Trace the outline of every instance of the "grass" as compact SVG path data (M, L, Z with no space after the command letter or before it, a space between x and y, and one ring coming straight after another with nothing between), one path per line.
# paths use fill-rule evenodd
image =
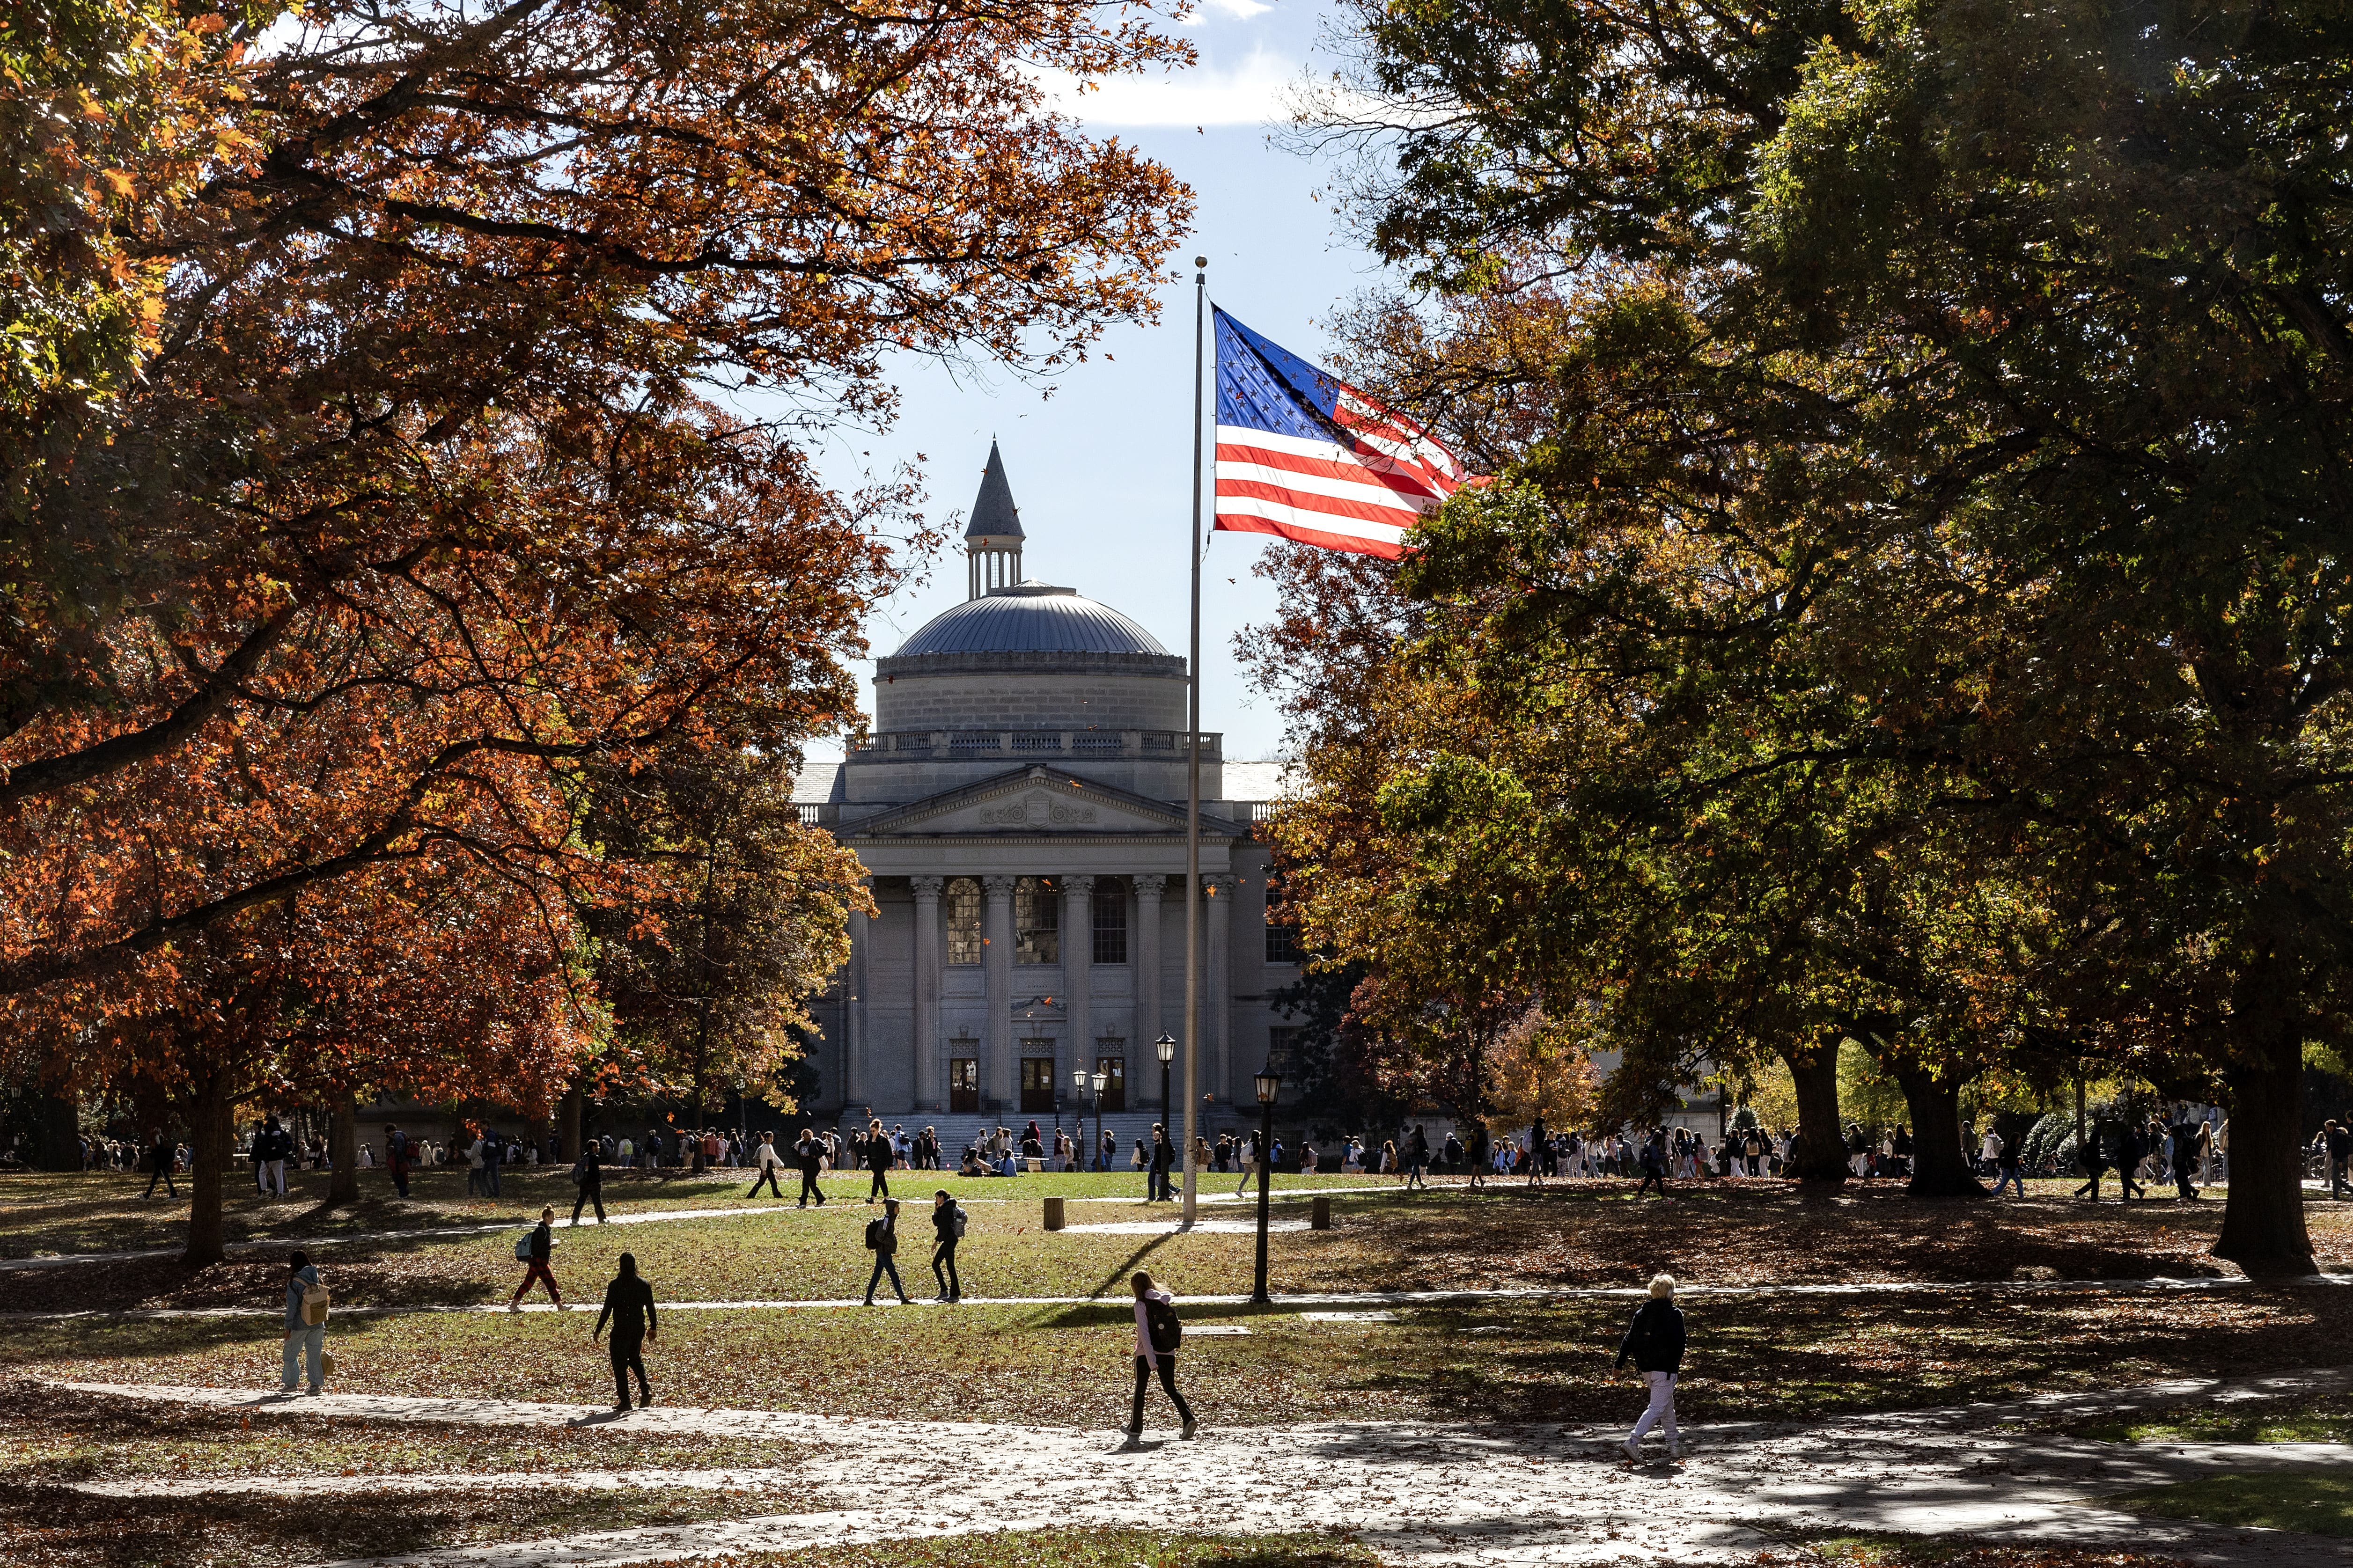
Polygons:
M0 1556L14 1568L279 1568L289 1563L406 1553L587 1531L680 1524L799 1511L828 1505L805 1489L585 1490L553 1482L533 1489L371 1493L364 1490L321 1498L283 1498L264 1493L170 1497L98 1497L59 1486L0 1484Z
M1635 1285L1662 1268L1694 1285L2214 1276L2224 1268L2208 1255L2217 1208L2074 1205L2061 1199L1973 1204L1910 1200L1884 1183L1839 1194L1804 1194L1776 1181L1696 1187L1669 1203L1634 1199L1629 1182L1402 1195L1389 1190L1333 1194L1334 1230L1277 1233L1271 1239L1271 1286L1279 1292ZM687 1179L615 1193L614 1212L718 1208L738 1217L561 1229L555 1271L575 1296L601 1289L621 1250L630 1250L670 1295L694 1300L839 1299L862 1292L870 1262L859 1235L872 1208L840 1193L864 1190L846 1175L825 1208L763 1213L738 1187ZM1045 1233L1039 1202L1024 1198L965 1198L972 1225L961 1256L970 1292L990 1297L1082 1296L1116 1289L1137 1264L1182 1276L1194 1294L1247 1291L1252 1243L1248 1235L1118 1236L1082 1230ZM515 1181L506 1202L387 1216L411 1227L427 1218L501 1226L480 1235L334 1245L319 1255L346 1306L438 1306L501 1301L522 1274L511 1249L551 1176ZM280 1297L280 1247L236 1252L227 1263L194 1272L167 1257L0 1271L0 1311L273 1305ZM902 1272L911 1289L928 1288L928 1189L904 1179ZM1174 1217L1166 1207L1145 1208L1132 1194L1075 1207L1074 1225ZM1090 1184L1109 1193L1124 1178L1076 1176L955 1184L994 1194L1034 1192L1029 1181ZM2348 1215L2315 1208L2314 1235L2325 1256L2348 1251ZM290 1205L278 1229L290 1237L332 1234L342 1218L313 1233ZM0 1178L0 1200L28 1181L47 1187L115 1178ZM1281 1194L1279 1214L1297 1218L1308 1192L1293 1185ZM1246 1205L1216 1205L1210 1219L1248 1219Z
M2220 1474L2170 1486L2106 1497L2104 1505L2125 1510L2240 1528L2253 1527L2340 1537L2353 1536L2353 1476L2290 1472Z
M1688 1303L1692 1346L1677 1403L1686 1421L1806 1420L2185 1376L2247 1375L2340 1360L2353 1303L2332 1289L2250 1289L2196 1299L1970 1296L1736 1298ZM666 1404L1110 1428L1124 1411L1133 1320L1120 1305L670 1312L648 1360ZM1309 1324L1293 1313L1189 1308L1196 1325L1218 1315L1250 1325L1248 1336L1188 1338L1179 1366L1189 1394L1213 1426L1377 1418L1615 1424L1639 1406L1641 1392L1611 1365L1627 1310L1615 1300L1536 1300L1463 1309L1403 1308L1393 1324ZM339 1320L332 1331L342 1391L448 1394L599 1405L610 1397L606 1360L588 1342L588 1315L370 1316ZM0 1364L43 1377L260 1388L275 1383L278 1331L266 1319L92 1319L16 1326L0 1342Z
M1339 1537L1313 1534L1215 1536L1165 1531L1074 1530L1004 1532L864 1544L847 1544L801 1551L740 1554L712 1560L712 1568L1033 1568L1048 1563L1058 1568L1378 1568L1378 1559L1363 1546Z
M2179 1560L2094 1547L2056 1544L1992 1546L1965 1539L1880 1534L1831 1535L1802 1538L1793 1553L1767 1552L1759 1559L1760 1567L1821 1568L2187 1568Z
M2270 1443L2353 1442L2353 1395L2339 1394L2281 1401L2236 1401L2225 1405L2198 1405L2067 1424L2060 1429L2068 1435L2105 1442Z
M283 1236L340 1234L488 1222L552 1205L568 1215L577 1191L563 1168L518 1166L502 1173L501 1199L469 1198L462 1166L414 1173L409 1199L400 1199L381 1170L361 1172L359 1205L323 1210L330 1177L318 1172L290 1173L287 1197L262 1197L240 1165L224 1185L224 1227L231 1243ZM0 1174L0 1258L176 1247L185 1243L188 1179L175 1176L180 1197L141 1197L147 1178L112 1173ZM964 1203L1031 1203L1049 1194L1082 1199L1140 1199L1143 1177L1131 1172L965 1179L944 1172L904 1172L892 1175L892 1190L905 1196L945 1186ZM752 1181L749 1171L608 1174L602 1191L608 1213L718 1205L741 1198ZM1273 1185L1283 1192L1369 1185L1378 1178L1276 1175ZM869 1190L867 1174L845 1172L820 1179L830 1201L858 1200ZM797 1193L797 1173L782 1179L789 1203ZM1212 1174L1201 1190L1218 1190ZM761 1202L776 1203L764 1187Z

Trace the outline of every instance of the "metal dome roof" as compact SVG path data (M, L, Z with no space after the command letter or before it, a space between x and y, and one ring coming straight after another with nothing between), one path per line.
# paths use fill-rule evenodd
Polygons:
M1166 650L1143 626L1121 613L1078 595L1075 590L1032 582L995 589L944 612L916 632L897 652L899 658L930 655L1013 652L1166 655Z

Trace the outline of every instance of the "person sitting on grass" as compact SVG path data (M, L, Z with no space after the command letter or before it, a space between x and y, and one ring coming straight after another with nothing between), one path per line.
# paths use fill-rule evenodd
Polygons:
M1639 1462L1641 1439L1654 1426L1662 1424L1670 1458L1680 1458L1681 1451L1672 1396L1685 1347L1685 1328L1683 1315L1673 1300L1675 1279L1661 1272L1649 1282L1650 1300L1637 1310L1621 1342L1616 1364L1621 1371L1630 1359L1650 1392L1649 1405L1622 1447L1629 1462Z

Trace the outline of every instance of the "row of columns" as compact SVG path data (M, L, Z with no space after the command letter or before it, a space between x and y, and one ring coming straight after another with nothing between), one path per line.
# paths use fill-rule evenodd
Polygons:
M948 1067L941 1033L944 961L940 902L945 877L911 877L914 902L913 1038L915 1110L944 1110ZM1012 1012L1014 875L982 877L987 1060L983 1098L1008 1110L1018 1103L1017 1046ZM1222 875L1204 877L1205 950L1201 1079L1208 1092L1225 1093L1230 1078L1229 916L1238 880ZM1060 963L1068 1055L1091 1066L1095 1035L1092 1015L1092 874L1061 877ZM1130 879L1137 900L1129 953L1135 975L1130 1047L1146 1047L1168 1026L1163 1023L1163 905L1169 884L1183 879L1145 873ZM870 1103L872 1094L867 1017L870 919L853 912L849 926L851 951L846 986L843 1100L848 1103ZM1131 1048L1129 1061L1138 1065L1150 1057Z

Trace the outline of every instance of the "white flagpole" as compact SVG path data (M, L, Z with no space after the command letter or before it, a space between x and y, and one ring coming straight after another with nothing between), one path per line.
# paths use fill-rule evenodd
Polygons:
M1199 747L1201 642L1201 563L1203 356L1207 258L1197 257L1196 349L1191 521L1188 542L1191 574L1188 668L1188 784L1185 887L1186 936L1184 1037L1183 1193L1182 1223L1188 1227L1196 1220L1198 1172L1197 1160L1198 1047L1199 1016L1199 858L1200 768Z

